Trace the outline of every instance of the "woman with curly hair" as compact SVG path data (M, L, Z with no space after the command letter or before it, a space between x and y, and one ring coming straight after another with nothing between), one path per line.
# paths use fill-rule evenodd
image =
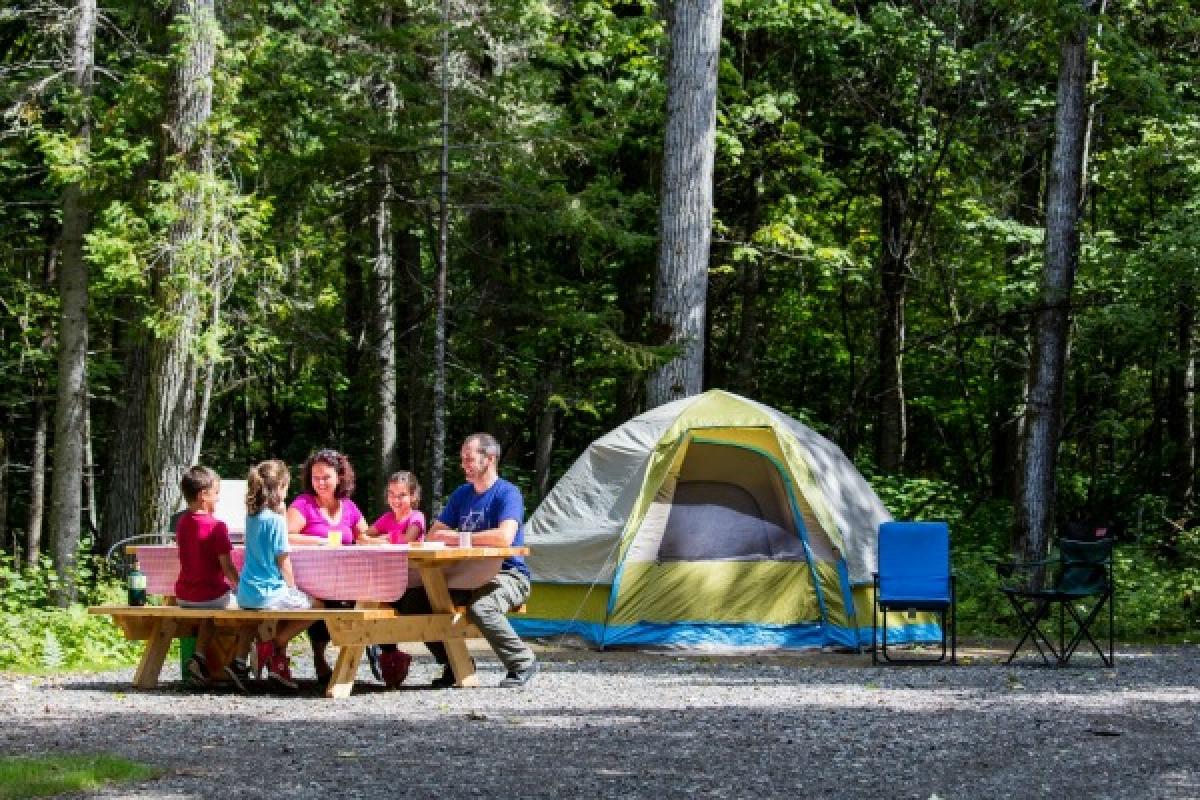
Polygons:
M328 543L330 532L340 536L340 545L351 545L365 541L368 525L361 512L350 498L355 483L354 472L348 458L335 450L323 449L315 452L304 462L301 474L301 493L294 499L287 512L287 527L289 543L298 546L322 545ZM313 647L314 667L319 681L327 681L332 671L324 655L330 640L328 628L323 622L317 622L307 630ZM325 607L352 607L354 603L335 600L324 600Z

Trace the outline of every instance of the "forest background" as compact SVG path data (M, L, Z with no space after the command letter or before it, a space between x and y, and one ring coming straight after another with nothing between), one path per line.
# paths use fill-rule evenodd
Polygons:
M657 2L518 0L367 2L58 2L22 0L0 8L0 430L0 604L45 615L0 626L0 664L64 662L62 647L86 621L69 605L113 591L92 557L124 537L160 528L177 501L177 472L197 460L234 479L263 457L297 463L319 446L348 452L360 476L355 499L370 515L384 509L380 478L400 467L421 477L428 512L458 480L456 446L468 431L490 430L506 445L502 472L524 489L529 512L590 441L647 407L647 376L679 352L653 312L667 99L668 27ZM706 274L702 381L783 409L841 445L897 516L950 519L967 629L984 634L1010 630L987 560L1015 550L1034 318L1051 305L1069 321L1069 354L1063 370L1051 521L1084 519L1118 526L1121 635L1180 638L1200 630L1200 531L1195 522L1196 295L1200 279L1200 7L1188 2L724 0L718 67L711 238ZM1086 134L1078 218L1080 243L1066 298L1049 304L1044 288L1047 195L1063 44L1082 24L1088 61Z

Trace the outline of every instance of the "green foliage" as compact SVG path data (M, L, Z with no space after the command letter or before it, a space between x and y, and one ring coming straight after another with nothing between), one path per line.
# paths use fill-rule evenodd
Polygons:
M163 4L107 3L96 41L96 91L85 99L65 80L70 18L35 3L1 19L0 250L0 416L10 460L8 530L26 526L35 413L53 407L58 307L54 271L63 186L80 180L91 209L88 381L93 449L102 457L139 444L116 440L131 333L174 330L183 299L210 310L189 346L215 373L201 460L234 477L265 456L296 463L315 447L332 444L352 455L363 488L371 485L372 271L380 164L389 168L396 289L401 462L429 485L433 295L441 142L441 4L296 0L222 7L209 125L212 172L164 162L162 126L174 63L190 32L169 26ZM725 0L719 76L714 228L707 303L706 384L743 393L803 418L860 462L869 461L877 427L881 254L898 243L907 259L903 366L908 425L905 477L868 475L895 516L950 521L968 629L984 633L1011 629L988 560L1008 553L1011 486L1043 239L1042 209L1061 32L1079 22L1079 4L1036 0L853 4L831 0ZM590 0L569 5L501 0L456 6L451 22L447 485L455 483L457 437L487 427L505 442L505 475L532 486L540 425L552 419L551 481L596 437L640 411L643 374L670 353L649 317L659 222L658 186L665 113L666 19L654 0ZM1059 516L1145 517L1120 566L1138 600L1122 618L1129 636L1180 635L1193 627L1194 562L1178 443L1180 379L1188 363L1179 334L1200 284L1200 104L1194 46L1200 18L1186 3L1110 4L1094 36L1093 122L1059 461ZM73 625L108 625L50 609L51 579L4 565L0 597L31 667L77 659ZM903 191L905 242L883 242L881 184ZM171 236L184 220L207 233L181 244ZM359 491L355 501L377 513L383 506ZM111 470L98 463L100 498ZM78 123L92 120L87 149Z
M16 670L30 672L48 672L73 669L99 669L125 666L135 662L142 648L142 643L127 641L108 618L89 615L86 611L86 603L123 602L124 588L111 579L93 580L86 556L81 562L85 567L79 570L78 586L87 587L83 603L64 609L56 608L52 601L60 581L47 558L37 569L19 568L13 565L11 556L0 554L0 646L0 670Z
M161 775L161 770L117 757L104 755L52 755L34 757L0 756L0 800L55 796L64 794L98 790L111 785L146 780Z
M63 670L79 670L112 669L136 663L144 643L126 641L120 631L108 619L87 614L85 606L74 605L67 609L27 608L7 613L0 621L0 669L30 672L53 672Z
M1118 544L1115 551L1115 578L1118 588L1118 635L1122 637L1195 641L1200 632L1200 527L1187 530L1172 530L1168 536L1162 528L1155 526L1135 531L1132 541Z

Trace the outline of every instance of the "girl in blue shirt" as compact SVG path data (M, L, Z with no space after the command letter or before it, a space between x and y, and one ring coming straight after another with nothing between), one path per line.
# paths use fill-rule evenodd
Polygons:
M289 480L288 467L280 460L267 460L251 468L247 477L245 557L238 584L238 605L244 609L306 609L311 607L311 599L296 587L290 560L284 501ZM265 669L270 680L289 689L296 689L297 685L291 674L287 651L287 643L312 623L298 620L279 623L273 639L258 644L257 652L259 673Z

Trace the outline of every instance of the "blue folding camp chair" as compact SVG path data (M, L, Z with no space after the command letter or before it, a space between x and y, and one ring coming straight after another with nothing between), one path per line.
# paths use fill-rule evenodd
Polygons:
M880 655L889 663L927 664L945 662L947 655L947 638L949 634L949 663L956 664L956 581L950 567L949 532L946 522L885 522L880 525L878 540L878 571L874 575L875 603L873 614L872 661L878 665ZM887 616L889 612L914 613L918 611L938 612L941 622L941 652L939 658L892 658L888 652L888 633ZM879 633L879 616L882 615L882 637Z

